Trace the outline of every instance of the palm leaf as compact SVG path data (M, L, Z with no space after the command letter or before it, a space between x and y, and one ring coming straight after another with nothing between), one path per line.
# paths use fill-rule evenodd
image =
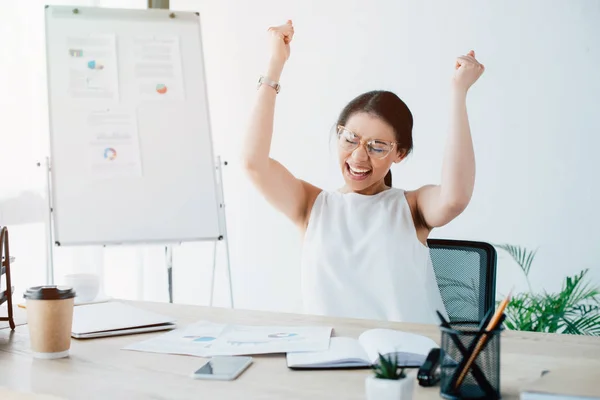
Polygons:
M472 306L477 307L479 306L478 290L478 286L474 279L471 279L470 284L453 278L439 276L438 281L438 286L442 289L446 289L450 288L459 289L454 292L449 297L457 298L467 303Z
M545 292L537 294L532 292L528 277L537 250L529 250L523 247L507 244L497 244L495 246L507 252L520 267L525 275L529 288L529 293L521 293L513 295L507 306L505 324L508 329L543 332L591 335L600 335L600 288L592 286L587 279L587 268L575 275L566 277L559 293L549 293Z
M514 296L509 303L506 310L506 326L510 329L541 332L597 335L600 331L600 307L593 305L579 304L583 301L597 301L595 291L582 289L588 285L584 282L585 272L565 279L562 291L558 293L545 293L539 294L521 293Z
M543 304L540 300L539 296L527 293L521 293L513 296L509 302L506 309L506 319L505 323L508 329L527 331L544 331L544 325L539 322L545 320Z
M600 305L600 292L598 288L594 288L590 287L590 282L585 282L584 279L589 271L588 269L584 269L580 274L572 278L567 278L567 286L570 282L573 285L571 293L571 307L574 307L579 304L583 302L593 302Z
M531 267L534 258L537 252L537 249L533 250L530 250L524 247L507 244L496 244L495 246L507 252L520 267L523 271L526 277L528 277Z
M573 306L571 311L574 312L581 314L582 316L587 314L600 312L600 307L599 305L589 304L579 304L575 306Z
M600 313L596 314L583 316L573 321L566 319L565 322L565 328L563 333L570 334L589 335L600 336Z

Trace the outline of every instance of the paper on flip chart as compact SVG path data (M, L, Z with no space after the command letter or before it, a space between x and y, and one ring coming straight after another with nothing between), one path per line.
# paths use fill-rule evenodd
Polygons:
M184 100L184 84L179 37L175 35L149 35L138 36L133 39L133 50L134 66L133 75L140 100L147 101Z
M88 151L87 158L91 176L95 179L104 179L130 177L139 177L143 176L142 169L140 143L137 121L137 116L134 110L122 107L116 108L95 109L83 112L84 132L87 136L88 144Z
M67 89L70 97L74 100L89 99L101 101L117 102L119 99L116 42L115 34L91 34L89 35L73 35L67 38L65 45L67 48L64 54L67 59L64 67L68 69L68 85Z

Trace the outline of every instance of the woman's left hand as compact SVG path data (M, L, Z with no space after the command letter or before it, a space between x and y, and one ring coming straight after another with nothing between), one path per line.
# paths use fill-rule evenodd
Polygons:
M456 59L454 76L453 77L453 83L456 88L466 91L474 84L483 73L485 69L484 66L475 59L475 54L472 49L467 55L460 56Z

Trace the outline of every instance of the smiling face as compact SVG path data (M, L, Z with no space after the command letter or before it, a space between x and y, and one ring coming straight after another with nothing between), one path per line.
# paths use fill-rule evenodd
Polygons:
M339 160L347 190L360 193L375 193L385 188L384 179L392 164L401 161L403 157L396 143L396 136L393 128L379 117L363 112L358 112L351 115L342 128L338 130L338 148Z

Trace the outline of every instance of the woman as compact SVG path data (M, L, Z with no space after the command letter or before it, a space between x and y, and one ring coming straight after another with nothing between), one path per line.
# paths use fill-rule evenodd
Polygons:
M436 309L446 315L425 241L432 229L449 223L467 207L473 191L475 171L473 148L466 110L467 89L483 74L484 67L476 60L472 51L457 58L452 84L451 123L445 151L440 185L426 185L412 192L392 187L390 166L404 159L412 149L412 114L403 101L390 91L372 91L356 97L342 111L337 122L337 137L339 161L345 184L340 190L328 192L296 178L283 165L269 157L273 126L275 99L279 89L278 82L289 55L294 30L291 20L283 25L269 28L272 52L266 76L261 77L244 147L245 167L252 182L270 203L295 223L304 234L302 261L302 288L305 311L310 314L428 323L437 323Z

